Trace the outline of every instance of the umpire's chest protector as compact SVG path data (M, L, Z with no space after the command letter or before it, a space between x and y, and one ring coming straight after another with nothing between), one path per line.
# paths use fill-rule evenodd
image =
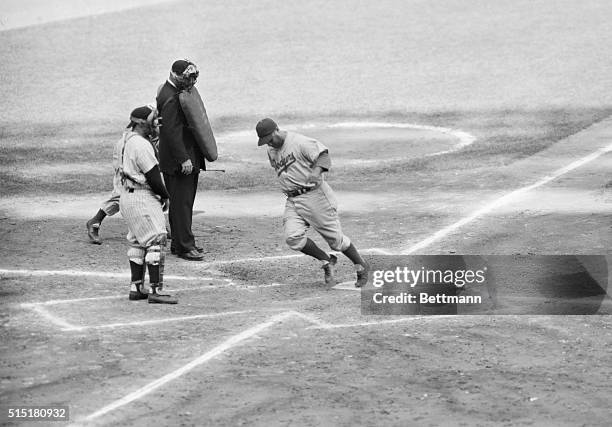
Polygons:
M206 111L203 101L197 89L193 87L189 90L180 91L178 96L181 108L183 111L188 127L192 134L200 150L208 161L215 161L218 156L217 145Z
M161 172L173 175L181 172L181 163L190 158L195 170L205 169L205 152L197 140L187 119L179 98L181 92L167 81L158 91L157 100L157 108L161 115L162 121L160 130L159 147L159 160ZM217 158L216 143L206 117L206 122L212 143L214 158ZM199 100L199 95L196 91L192 96L197 96ZM202 113L205 114L202 100Z

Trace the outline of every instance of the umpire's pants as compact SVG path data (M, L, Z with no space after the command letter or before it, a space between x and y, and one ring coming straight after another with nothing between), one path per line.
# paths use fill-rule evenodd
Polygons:
M197 189L199 172L188 175L181 174L171 175L164 173L164 181L170 195L169 220L172 237L172 246L178 254L188 252L195 249L195 239L192 230L192 224L193 208Z

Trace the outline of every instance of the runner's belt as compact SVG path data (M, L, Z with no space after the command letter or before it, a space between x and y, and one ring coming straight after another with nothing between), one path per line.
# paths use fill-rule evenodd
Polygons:
M291 191L285 192L286 197L295 197L319 188L319 185L317 185L313 187L302 187L298 189Z

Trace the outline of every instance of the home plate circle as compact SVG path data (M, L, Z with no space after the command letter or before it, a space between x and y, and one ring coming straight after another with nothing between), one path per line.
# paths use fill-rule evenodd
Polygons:
M342 282L332 287L332 289L339 290L358 291L362 288L359 288L355 287L355 282L353 281L345 281L347 282Z

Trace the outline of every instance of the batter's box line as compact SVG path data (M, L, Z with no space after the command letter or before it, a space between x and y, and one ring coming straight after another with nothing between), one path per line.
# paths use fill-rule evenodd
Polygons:
M236 315L264 313L290 310L289 308L283 307L252 310L233 311L182 316L159 319L152 319L129 322L124 322L96 325L87 325L77 326L60 317L53 314L46 309L45 306L85 300L92 300L90 299L83 299L79 300L65 300L51 301L44 303L26 303L22 304L23 308L31 309L31 310L60 328L63 331L77 332L92 329L111 329L123 327L148 325L168 322L185 321ZM304 320L309 318L311 322L322 324L314 318L303 315ZM297 303L303 300L310 300L314 298L322 298L320 297L310 297L294 301L293 302Z
M129 273L111 272L87 271L79 270L38 270L16 269L0 269L0 275L17 276L50 276L54 275L74 277L99 277L117 279L123 279L131 277ZM169 280L186 281L219 280L226 281L230 281L230 279L215 277L189 276L170 275L164 275L164 278Z
M64 327L62 331L78 332L86 330L99 329L112 329L125 327L150 325L170 322L183 321L231 316L236 316L246 314L273 312L283 311L285 309L279 308L280 309L258 310L232 311L215 313L204 314L157 319L153 319L131 322L116 323L97 325L90 325L82 326L70 325L66 323L70 327Z
M163 288L172 292L181 292L193 290L203 291L208 290L225 289L233 287L240 290L246 290L250 291L262 288L289 286L289 284L281 283L275 283L264 285L239 285L229 280L228 283L224 285L206 285L194 287L182 288ZM44 306L62 304L104 300L123 299L127 297L124 295L108 295L110 296L91 297L77 298L73 299L53 300L34 302L22 303L19 305L23 308L29 308L37 306Z
M125 327L151 325L163 323L222 317L229 316L236 316L246 314L253 314L286 311L288 308L275 308L255 310L232 311L172 317L157 319L152 319L129 322L123 322L95 325L75 325L60 317L56 316L48 311L45 307L39 306L31 306L31 310L60 328L61 331L68 332L78 332L88 330L113 329Z

